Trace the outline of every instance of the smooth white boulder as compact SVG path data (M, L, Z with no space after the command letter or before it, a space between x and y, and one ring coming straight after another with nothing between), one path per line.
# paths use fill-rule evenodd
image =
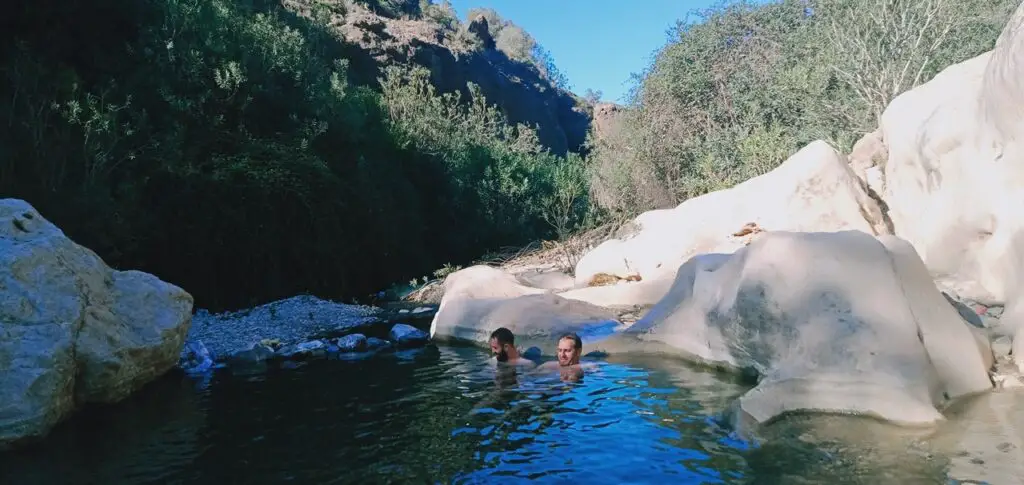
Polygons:
M760 384L740 399L741 410L762 423L789 411L817 411L869 415L897 423L927 425L944 419L939 410L950 399L991 389L985 352L968 327L933 285L922 262L908 243L891 236L876 237L860 231L801 233L778 231L768 233L734 254L700 255L682 265L668 294L619 338L609 340L610 349L670 352L702 363L755 372Z
M847 163L846 158L823 141L816 141L803 148L774 170L727 189L692 198L674 208L645 212L633 221L640 230L632 237L606 241L582 257L574 269L577 284L586 284L595 274L604 273L625 277L637 273L646 281L674 277L675 270L690 257L704 253L730 253L742 247L759 234L735 236L747 223L755 223L761 230L769 232L778 230L807 231L859 230L874 234L884 233L888 231L881 211Z
M571 331L579 333L585 341L591 336L608 334L621 325L613 311L589 303L564 298L548 290L533 288L523 285L513 276L500 269L482 265L477 265L454 272L445 279L445 292L430 328L430 338L439 340L456 339L486 345L492 331L505 326L515 334L517 346L536 345L553 353L558 335Z
M51 428L82 404L116 402L175 366L190 324L193 299L186 291L140 271L113 271L94 252L73 242L24 200L1 199L0 208L0 397L0 449L45 436Z
M884 169L884 198L897 235L914 245L939 285L957 295L989 305L1011 302L1019 293L1024 242L1020 236L1024 221L1019 212L1024 203L1024 150L1021 145L1024 124L1024 6L1020 6L1011 18L993 50L947 68L928 82L897 96L886 109L880 123L888 154Z

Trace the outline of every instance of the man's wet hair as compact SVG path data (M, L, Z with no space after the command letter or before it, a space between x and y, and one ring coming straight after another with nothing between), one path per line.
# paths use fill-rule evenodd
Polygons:
M504 327L500 327L492 332L489 339L497 340L498 344L501 345L507 344L514 345L514 334L508 329Z
M576 350L582 350L582 342L580 337L574 332L570 332L562 335L559 339L559 341L563 339L569 339L573 341Z

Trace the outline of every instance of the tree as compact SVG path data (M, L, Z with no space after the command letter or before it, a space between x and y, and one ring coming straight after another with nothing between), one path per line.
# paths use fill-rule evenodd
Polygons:
M949 56L955 44L962 44L975 28L984 26L990 20L983 15L992 3L960 0L850 0L841 2L831 2L828 8L821 11L828 16L827 38L832 56L832 67L840 79L852 88L871 114L870 124L860 128L869 132L877 123L888 104L898 95L924 82L950 63L963 60L964 55Z

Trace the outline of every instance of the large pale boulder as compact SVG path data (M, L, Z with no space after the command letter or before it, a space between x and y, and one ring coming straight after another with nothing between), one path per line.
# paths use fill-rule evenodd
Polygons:
M885 170L883 196L897 235L912 243L941 287L960 296L987 303L1004 301L1007 293L1001 276L990 271L1002 256L993 250L997 232L1010 229L999 222L1000 204L998 197L1007 195L1004 177L1009 167L997 162L991 150L979 151L976 142L982 129L979 103L985 70L992 53L987 53L948 68L929 82L896 98L882 115L881 125L889 152Z
M993 50L947 68L926 83L900 95L889 104L880 122L888 154L884 170L884 198L897 235L913 244L940 286L953 294L987 304L1006 303L1019 293L1022 247L1019 235L1024 225L1019 209L1024 205L1024 150L1020 144L1024 126L1024 36L1021 25L1024 15L1024 5L1011 18Z
M60 229L43 218L32 206L22 200L0 199L0 386L0 450L26 440L41 438L80 404L117 402L175 365L189 326L193 300L188 293L149 274L136 271L113 271L92 251L71 241Z
M1024 41L1024 7L1022 3L1007 23L993 50L945 69L932 80L895 98L886 109L880 123L888 153L884 176L884 198L897 235L913 244L939 286L953 295L988 305L1002 304L1006 306L998 333L1014 335L1013 350L1015 363L1024 370L1024 303L1019 296L1024 288L1024 218L1019 215L1024 203Z
M645 212L635 219L636 234L630 237L606 241L584 256L575 267L577 282L583 284L600 272L624 277L638 273L644 281L671 278L682 263L698 253L730 253L741 248L762 231L817 231L860 230L875 234L887 232L882 212L853 172L844 157L823 141L816 141L803 148L774 170L727 189L692 198L674 208Z
M740 409L760 423L790 411L817 411L868 415L903 424L931 424L944 419L938 409L952 399L992 388L987 372L992 351L980 343L931 282L926 268L909 244L893 236L876 237L860 231L804 233L773 231L734 253L699 255L683 264L666 296L635 324L599 346L611 351L621 350L671 352L702 363L755 373L760 383L740 399Z
M571 331L578 332L585 341L592 336L609 334L621 325L613 311L590 303L564 298L548 290L528 287L522 284L513 276L500 269L478 264L449 274L445 281L445 292L430 328L431 338L441 340L454 339L485 344L494 330L504 326L516 334L516 344L523 347L535 345L553 352L559 334Z

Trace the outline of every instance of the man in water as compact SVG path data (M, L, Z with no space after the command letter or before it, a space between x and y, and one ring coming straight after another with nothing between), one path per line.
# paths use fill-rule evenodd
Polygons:
M578 381L583 375L583 367L580 363L580 359L582 352L582 342L580 338L576 333L571 332L561 336L558 341L557 348L557 361L551 362L547 362L537 369L547 371L558 370L563 381Z
M513 333L508 329L504 327L500 327L491 333L489 340L490 349L495 356L498 363L502 363L518 367L534 367L536 364L532 361L521 356L518 350L515 346L515 338Z

